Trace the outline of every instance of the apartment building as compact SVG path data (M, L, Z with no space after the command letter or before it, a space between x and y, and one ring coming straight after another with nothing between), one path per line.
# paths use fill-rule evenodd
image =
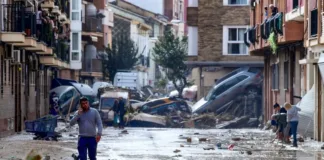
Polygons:
M303 19L305 5L303 0L290 0L284 1L266 0L260 1L254 0L249 2L251 12L250 15L250 23L249 30L245 33L244 40L247 46L249 46L250 55L262 57L264 58L264 109L265 121L270 120L273 113L273 105L276 103L283 104L287 102L295 104L301 100L294 97L305 95L305 88L309 89L313 86L302 83L304 76L310 68L300 65L301 61L305 56L306 51L303 45L304 33L304 17ZM270 3L277 7L277 11L269 9ZM268 7L268 12L265 11L264 7Z
M263 57L250 56L248 47L244 43L244 34L249 27L250 23L250 6L248 0L235 1L223 0L189 0L187 11L188 37L188 59L186 63L192 71L190 77L198 87L198 99L205 96L216 81L228 73L239 67L247 66L256 67L263 67Z
M129 36L130 39L134 41L135 44L138 48L138 56L140 59L140 64L133 68L138 71L137 89L141 89L140 88L148 85L153 86L155 82L156 76L156 65L153 59L153 48L159 36L163 36L164 26L168 23L166 18L163 16L143 9L131 3L117 0L109 6L114 14L114 27L112 31L113 37L125 36Z
M153 59L153 49L160 36L163 36L165 26L168 25L168 19L167 17L160 14L155 13L139 7L135 5L132 3L124 1L117 1L116 5L133 13L143 17L146 19L145 22L151 28L147 34L149 35L143 35L147 38L141 38L142 35L135 34L133 31L137 32L138 34L138 30L133 26L133 28L129 28L131 29L131 36L133 40L137 43L139 48L143 49L146 48L147 56L141 57L141 62L144 67L146 63L147 69L147 78L144 77L145 81L141 83L143 87L144 86L147 85L154 86L155 83L158 76L160 72L157 65ZM139 52L143 52L141 51L143 50L139 49ZM117 27L116 30L118 30Z
M324 32L323 21L324 1L317 1L305 0L301 2L304 4L303 8L297 8L304 13L304 29L305 32L304 37L304 45L307 49L304 58L300 62L301 66L306 69L305 70L303 81L306 87L305 88L306 94L313 94L307 100L313 105L309 107L314 107L314 138L319 141L324 141L324 126L323 128L324 120L324 87L323 89L324 70L323 66L324 62Z
M105 49L112 41L112 37L113 17L113 12L108 9L109 3L105 0L83 0L82 3L82 45L82 51L83 55L82 64L82 70L80 70L80 82L85 83L91 85L97 81L106 81L109 79L103 79L102 66L102 61L101 59L103 54L105 54Z
M186 21L187 10L188 4L188 0L156 0L152 1L134 0L124 0L126 1L142 8L151 12L163 15L169 18L169 22L173 25L174 34L180 37L187 35L188 31L188 27Z
M70 1L60 0L46 0L41 2L25 0L6 0L0 2L0 24L1 28L0 33L0 93L0 129L0 137L23 130L25 120L33 120L47 114L49 109L49 93L51 80L58 77L62 74L71 77L75 76L76 70L81 69L81 56L77 50L77 46L81 46L81 42L74 38L75 33L79 33L75 28L82 28L78 25L80 17L81 4L74 0Z

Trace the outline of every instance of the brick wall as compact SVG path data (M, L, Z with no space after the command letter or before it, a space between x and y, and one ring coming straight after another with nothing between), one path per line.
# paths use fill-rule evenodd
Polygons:
M198 60L202 61L206 60L207 61L218 61L222 60L227 61L246 61L250 60L257 61L263 61L262 57L240 56L225 56L222 54L223 44L223 25L250 25L250 10L249 6L224 6L223 1L219 0L199 0L198 13L198 31L199 39Z

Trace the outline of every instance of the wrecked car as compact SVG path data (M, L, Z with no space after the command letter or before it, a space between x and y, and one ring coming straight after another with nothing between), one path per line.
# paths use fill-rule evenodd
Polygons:
M114 105L114 101L120 97L121 97L124 99L127 110L129 107L129 92L126 90L121 89L117 88L111 88L107 87L103 89L105 90L103 93L100 97L98 110L104 123L105 123L109 124L113 122L114 115L114 111L112 111L113 105Z
M50 91L50 94L54 92L58 95L59 99L59 108L60 112L64 115L68 114L68 112L71 105L71 109L70 112L76 111L78 107L80 97L81 97L79 92L74 87L70 86L60 86L55 88Z
M216 82L215 84L209 92L206 97L204 97L195 104L192 108L193 113L199 113L212 112L219 113L225 110L227 105L232 103L234 99L241 95L251 95L256 96L260 95L263 81L262 70L257 68L244 67L236 70L230 73Z
M144 113L140 113L138 114L137 114L133 117L131 119L128 124L129 127L153 127L162 128L166 127L166 118L164 116L152 115Z
M191 114L191 109L186 102L186 101L183 100L178 98L163 98L161 99L153 100L149 102L148 102L141 107L140 108L140 112L146 113L154 115L168 115L179 111L182 113L187 114Z

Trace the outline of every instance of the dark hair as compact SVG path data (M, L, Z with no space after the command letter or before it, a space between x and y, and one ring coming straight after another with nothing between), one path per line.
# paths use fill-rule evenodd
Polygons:
M275 103L273 107L276 108L281 106L277 103Z
M267 8L269 7L264 7L265 10L269 9Z
M83 102L87 101L89 100L85 97L81 97L80 99L80 103Z

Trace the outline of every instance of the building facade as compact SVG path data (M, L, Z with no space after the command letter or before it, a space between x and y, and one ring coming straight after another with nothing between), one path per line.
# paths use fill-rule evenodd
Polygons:
M110 6L108 2L104 0L95 0L97 1L88 0L86 1L84 0L82 6L83 10L82 15L82 51L83 55L82 64L83 64L82 69L80 72L80 82L85 83L91 85L97 81L106 81L109 79L103 79L102 66L102 62L101 58L105 53L105 47L108 47L109 43L111 46L112 38L113 16L113 12L109 10L108 6Z
M299 64L305 56L306 51L303 45L304 22L302 9L304 8L304 1L302 0L296 2L292 0L282 1L265 0L259 1L254 0L249 3L251 11L250 17L251 19L249 29L246 33L244 41L249 47L250 55L264 57L264 111L265 121L271 120L271 115L274 113L273 106L276 102L282 105L286 102L293 104L297 104L300 100L295 98L296 96L301 97L306 91L304 90L312 86L301 83L305 78L306 70L311 69ZM278 8L278 12L272 12L269 7L267 14L263 7L268 6L271 4Z
M131 3L123 1L117 1L110 6L110 7L114 14L114 27L112 31L113 37L125 36L126 34L135 43L138 48L138 55L140 62L134 69L138 72L138 76L137 87L139 89L142 87L149 85L153 87L156 79L156 65L153 59L153 48L159 36L163 36L164 27L167 23L167 19L163 16L149 11L141 8Z
M189 0L187 11L188 35L188 39L189 47L187 64L192 71L190 77L198 87L198 98L204 97L208 92L210 88L214 85L215 81L230 72L239 67L247 66L256 67L263 67L263 57L251 56L250 57L248 47L245 46L243 39L245 31L249 28L250 20L249 16L250 14L250 9L248 1L231 1L225 0L221 1L207 0Z
M324 32L323 21L324 1L310 1L305 0L303 3L304 5L302 9L304 14L304 27L305 31L304 40L304 45L307 49L304 59L300 61L302 67L306 68L304 76L305 76L302 83L304 84L306 94L311 93L315 91L314 98L313 96L310 100L314 101L314 116L314 138L319 141L324 141L324 105L324 90L323 86L324 72L323 68L324 56Z
M81 45L81 41L78 41L79 37L75 39L75 33L79 33L80 26L78 25L80 16L80 4L78 1L52 0L46 0L40 3L33 1L6 0L0 2L0 24L1 28L0 35L0 93L0 109L2 110L0 114L0 137L21 131L24 127L24 120L33 120L47 114L49 110L49 92L52 79L60 77L62 75L75 78L77 70L80 69L81 57L76 47Z

